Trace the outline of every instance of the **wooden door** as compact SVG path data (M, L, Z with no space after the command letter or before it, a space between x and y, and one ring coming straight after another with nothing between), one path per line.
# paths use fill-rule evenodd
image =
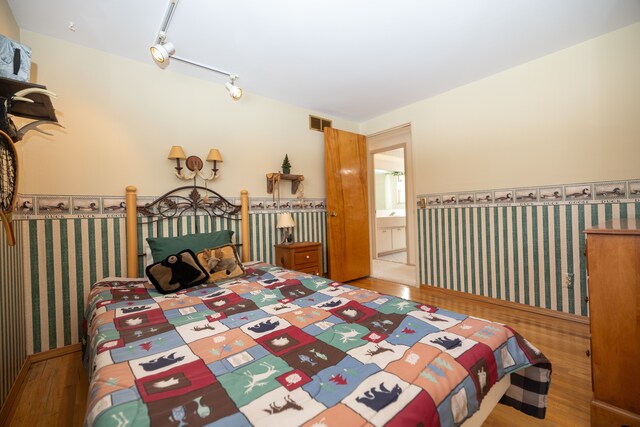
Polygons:
M342 282L368 276L370 272L370 259L368 205L366 140L365 136L325 127L325 162L327 206L328 259L329 277L333 280Z

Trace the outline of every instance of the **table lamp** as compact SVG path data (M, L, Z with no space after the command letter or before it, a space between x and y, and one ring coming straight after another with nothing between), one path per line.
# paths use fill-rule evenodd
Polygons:
M295 226L295 223L290 213L286 212L278 214L276 227L281 230L282 235L282 239L281 244L288 244L292 243L293 239L292 230Z

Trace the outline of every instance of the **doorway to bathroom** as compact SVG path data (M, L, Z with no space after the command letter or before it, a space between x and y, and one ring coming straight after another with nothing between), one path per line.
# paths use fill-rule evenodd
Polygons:
M371 246L371 276L378 278L415 286L417 282L415 260L415 196L413 192L411 136L410 125L400 127L376 134L367 136L368 162L370 189L369 207Z
M375 235L375 258L382 260L404 264L407 263L406 212L406 193L404 155L404 147L373 153L374 167L374 174L375 220L376 224Z

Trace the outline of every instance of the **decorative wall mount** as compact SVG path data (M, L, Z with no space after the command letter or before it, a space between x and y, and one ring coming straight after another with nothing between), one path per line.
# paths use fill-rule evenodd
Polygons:
M212 163L212 173L207 176L202 172L203 166L203 162L199 157L194 155L187 157L186 156L182 147L180 146L172 146L168 158L170 160L176 160L175 175L182 180L194 180L194 184L197 177L201 177L205 182L217 178L219 169L217 164L223 162L221 155L218 149L212 148L209 152L206 160ZM184 172L180 162L183 159L187 168L190 172Z
M274 173L266 173L267 185L267 193L271 195L274 191L274 188L279 188L279 184L281 180L286 180L291 181L291 193L296 194L302 181L304 180L304 175L287 174L276 172Z
M54 136L37 127L42 124L50 124L61 126L58 122L50 98L56 96L53 92L47 91L46 87L12 79L0 78L0 220L3 224L9 246L14 246L16 242L12 224L12 214L15 204L17 193L19 175L18 170L18 157L14 144L22 139L29 130L36 130L46 135ZM35 120L19 128L18 128L10 116L15 116Z
M0 130L0 221L3 225L7 238L7 244L14 247L16 242L11 220L17 196L18 176L18 159L14 144L10 137L4 131Z

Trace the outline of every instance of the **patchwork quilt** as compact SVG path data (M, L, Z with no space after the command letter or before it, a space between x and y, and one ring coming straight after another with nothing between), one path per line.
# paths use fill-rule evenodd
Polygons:
M249 266L244 276L217 284L205 284L163 296L145 280L119 279L96 282L89 295L84 324L84 364L91 381L85 425L90 426L299 426L404 426L408 425L457 426L475 412L490 388L506 374L512 373L512 384L501 401L531 415L544 418L551 366L543 354L507 326L302 273L263 264Z

